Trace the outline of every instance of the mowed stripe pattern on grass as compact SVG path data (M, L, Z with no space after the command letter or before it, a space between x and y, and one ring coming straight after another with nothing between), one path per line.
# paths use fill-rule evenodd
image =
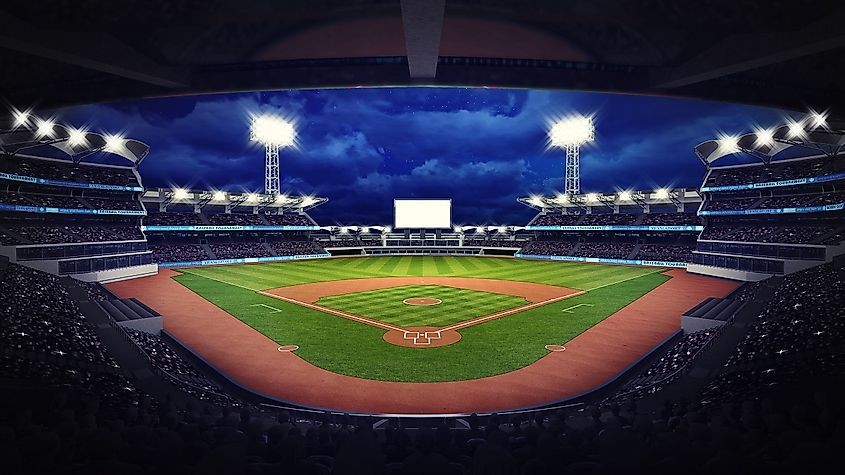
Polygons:
M488 278L542 283L586 290L658 272L657 268L601 265L590 263L580 263L537 261L509 258L476 257L468 256L379 256L323 259L261 264L253 264L179 269L184 273L197 275L255 290L263 290L299 284L347 279L394 276L444 276Z
M435 326L440 327L528 304L524 298L487 292L433 285L409 285L386 289L345 294L320 298L316 304L404 327L415 326ZM428 306L411 306L404 303L405 298L427 297L441 300L440 304Z

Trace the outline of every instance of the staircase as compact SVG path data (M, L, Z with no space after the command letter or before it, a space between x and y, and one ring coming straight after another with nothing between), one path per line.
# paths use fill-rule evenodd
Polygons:
M9 236L24 244L33 244L33 242L16 233L11 231L7 228L3 227L0 227L0 232Z
M279 256L278 255L272 247L266 242L261 243L264 248L271 256L275 257Z
M217 258L216 254L214 253L208 244L201 244L206 253L212 260L216 260Z
M637 243L631 252L627 255L626 259L631 260L635 259L636 257L639 253L643 245L642 243Z
M830 230L826 233L813 240L810 244L816 244L820 243L834 235L841 232L845 230L845 226L839 226L841 227L834 228Z

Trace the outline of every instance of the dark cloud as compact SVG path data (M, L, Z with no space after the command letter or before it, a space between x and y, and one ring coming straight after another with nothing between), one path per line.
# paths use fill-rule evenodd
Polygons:
M393 197L452 197L456 223L524 223L533 213L515 199L531 192L552 192L562 187L564 152L545 149L547 120L573 111L596 114L597 142L582 151L582 190L595 191L662 186L698 186L704 170L691 150L696 144L713 137L718 131L745 132L755 123L770 124L779 121L782 112L748 106L651 97L534 90L439 88L394 88L264 92L172 98L82 106L57 112L61 120L99 130L120 131L151 144L152 152L140 169L146 186L178 186L239 190L259 190L263 184L263 149L248 140L249 115L271 112L297 121L298 147L283 149L281 170L285 192L312 193L330 197L330 203L314 210L313 215L325 223L363 224L390 223Z

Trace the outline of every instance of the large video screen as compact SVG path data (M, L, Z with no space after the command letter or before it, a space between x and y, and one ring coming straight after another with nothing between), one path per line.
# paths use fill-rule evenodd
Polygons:
M451 199L394 199L394 229L446 229L451 228Z

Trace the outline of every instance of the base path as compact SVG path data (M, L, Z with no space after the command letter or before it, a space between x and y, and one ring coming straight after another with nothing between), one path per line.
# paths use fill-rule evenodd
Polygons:
M431 348L450 345L460 340L458 330L585 293L579 290L545 284L501 280L495 279L442 277L390 277L386 278L354 279L304 284L277 288L259 292L264 295L387 330L383 340L389 343L405 347ZM459 322L440 328L430 327L427 331L422 333L367 317L315 304L320 298L381 289L423 284L434 285L504 294L524 298L529 304ZM408 305L436 305L441 303L441 299L431 298L408 298L402 301Z
M692 274L682 270L666 271L672 278L642 297L568 342L548 342L552 344L565 344L565 351L551 352L533 364L505 374L465 381L434 383L406 383L369 380L342 375L316 367L289 351L279 351L279 345L173 280L174 271L161 269L159 275L108 284L107 288L122 298L136 297L164 316L164 329L189 347L219 371L238 384L266 396L282 401L313 407L365 413L412 414L444 414L499 411L536 406L572 398L595 389L612 380L638 359L645 355L680 329L680 314L707 297L723 297L740 285L735 282Z
M493 279L462 277L380 277L373 278L349 279L301 284L267 290L267 294L307 303L315 303L323 297L412 285L436 285L510 295L524 298L531 303L545 301L564 296L570 296L579 292L578 290L546 284Z

